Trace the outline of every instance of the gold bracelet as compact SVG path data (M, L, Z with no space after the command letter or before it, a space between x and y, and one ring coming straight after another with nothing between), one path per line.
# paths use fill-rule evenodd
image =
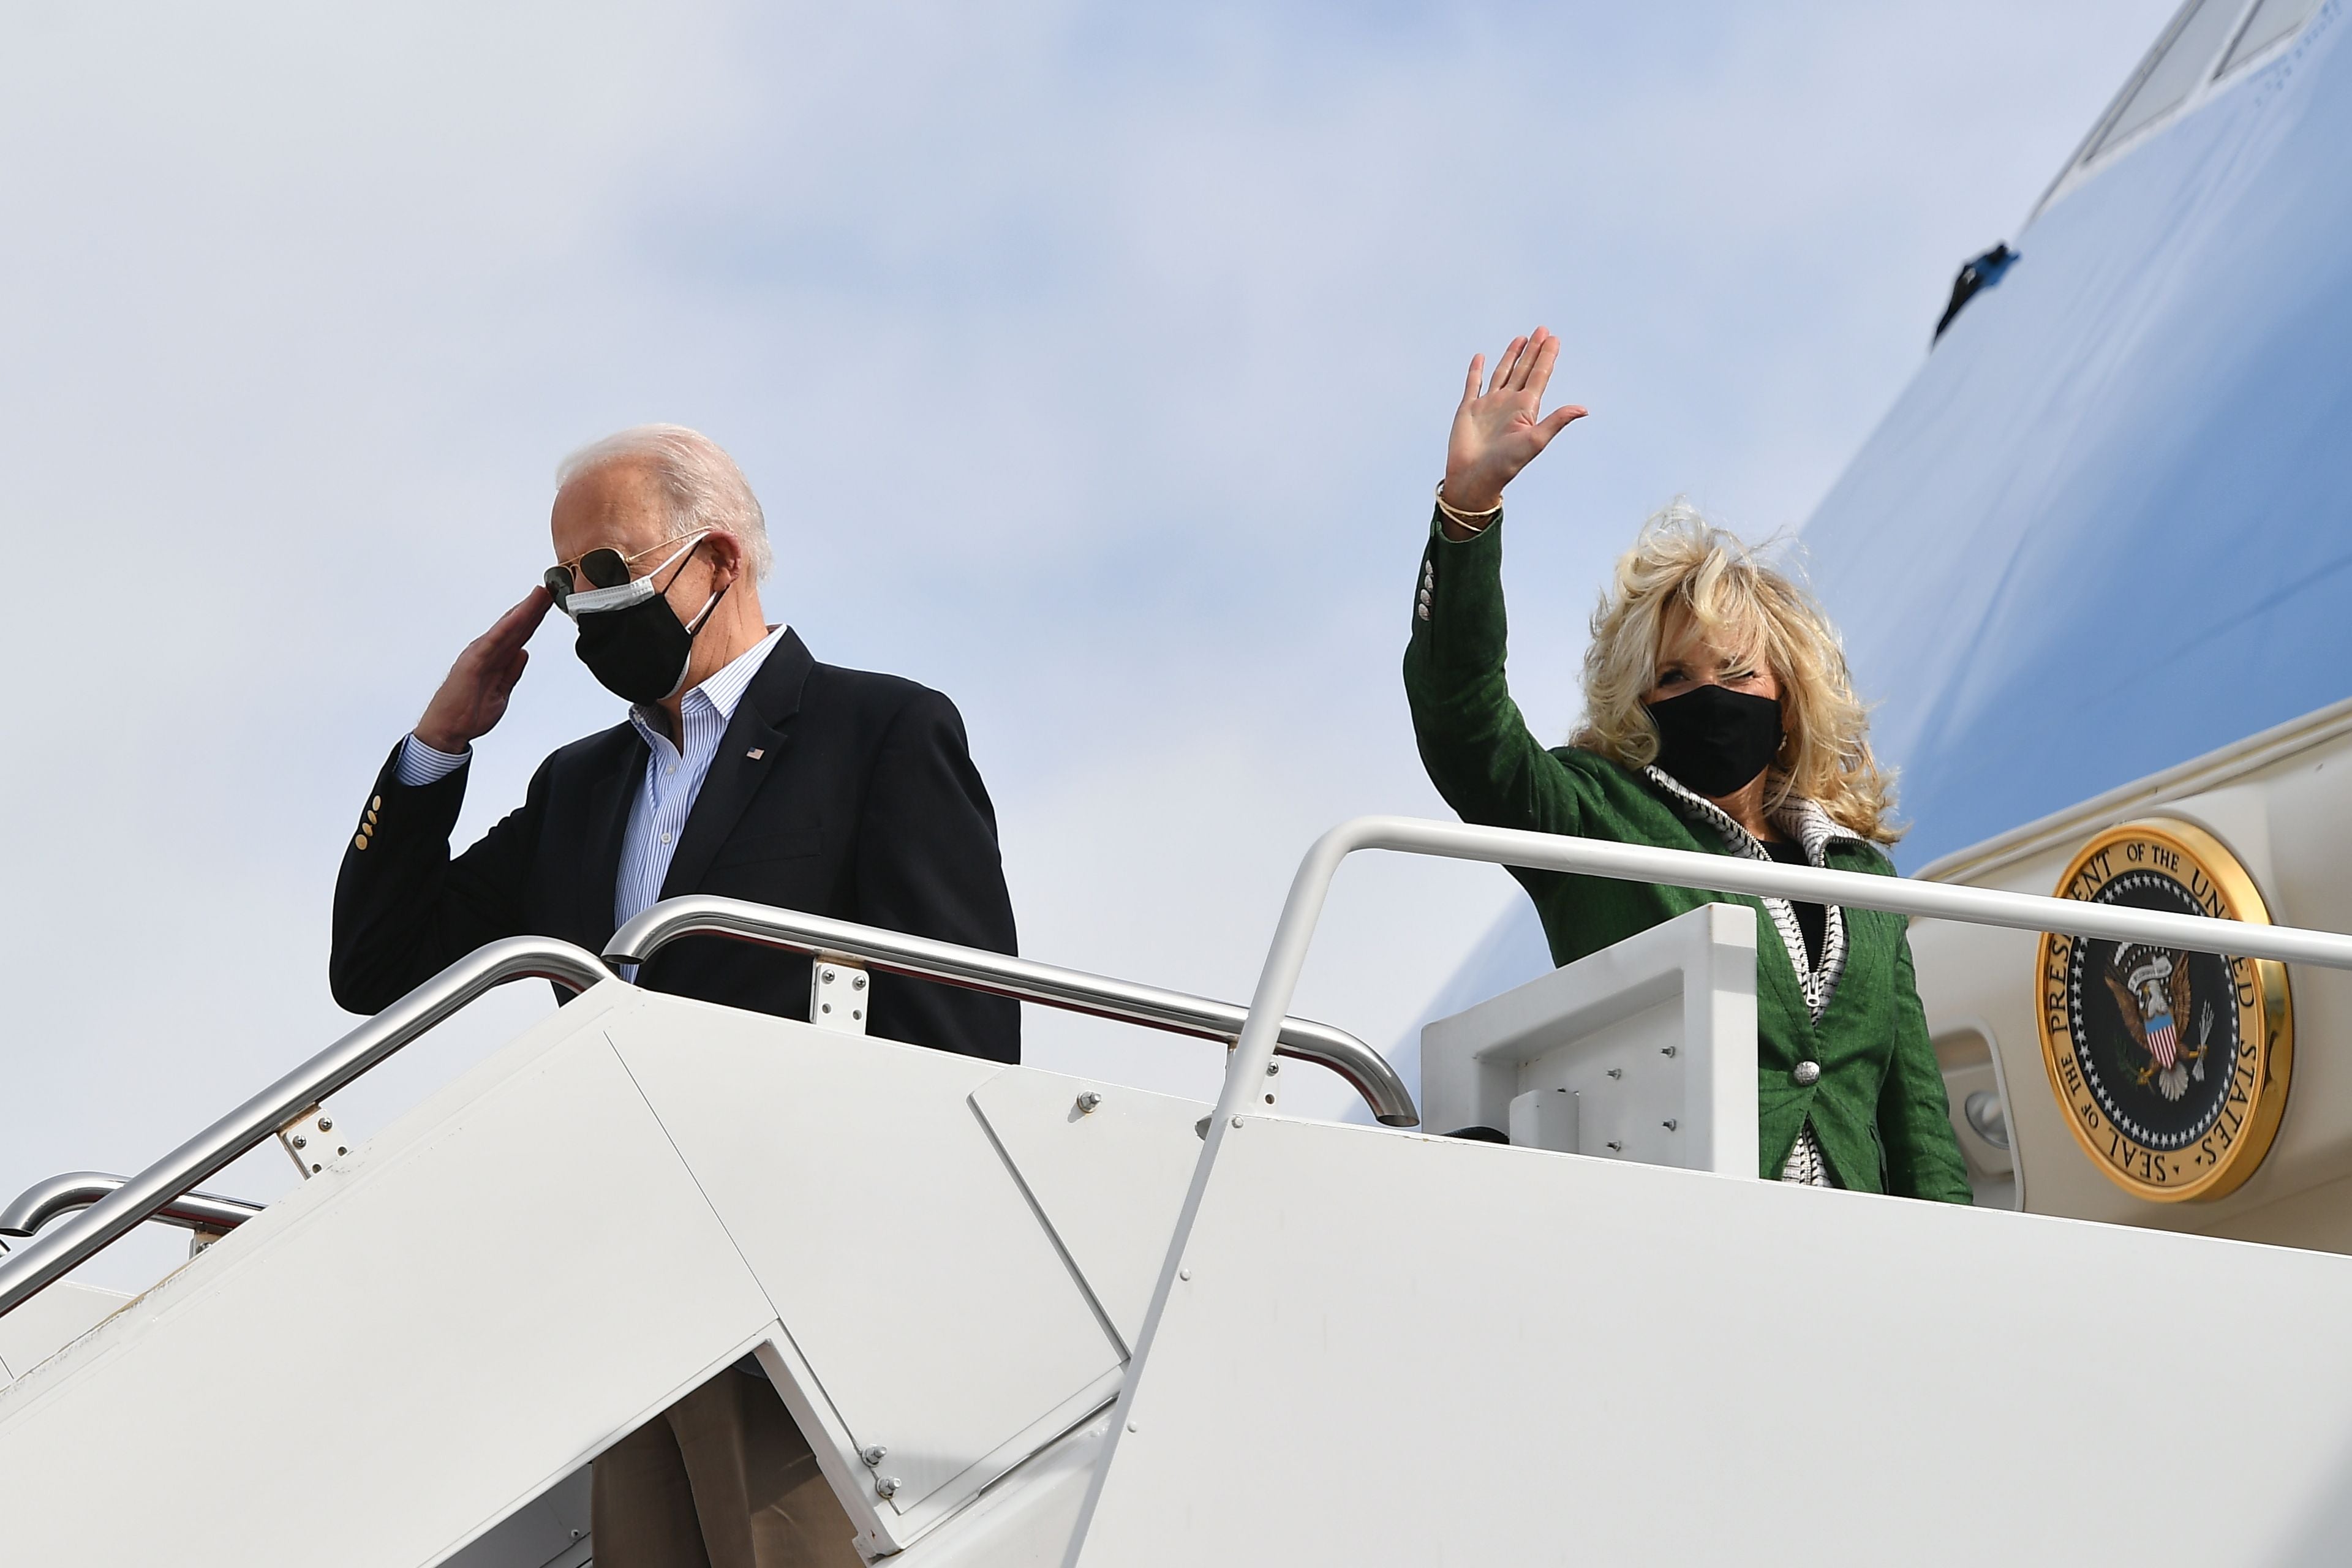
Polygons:
M1465 512L1450 505L1444 497L1442 479L1435 489L1436 506L1446 518L1475 533L1483 531L1500 516L1503 507L1499 500L1494 507L1479 512Z

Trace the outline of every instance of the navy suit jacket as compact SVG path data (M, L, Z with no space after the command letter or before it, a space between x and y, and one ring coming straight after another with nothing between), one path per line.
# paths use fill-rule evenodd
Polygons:
M908 680L817 663L795 633L786 630L745 690L690 813L663 884L662 898L694 892L722 895L1011 953L1017 942L990 798L970 757L961 717L947 697ZM446 965L488 942L523 933L560 938L598 952L614 932L614 900L624 832L648 760L646 744L627 722L556 751L537 771L523 804L454 859L449 846L469 768L420 787L398 783L395 747L344 850L335 894L330 981L337 1003L355 1012L376 1013ZM666 946L639 971L637 984L722 1005L805 1019L811 960L728 939L698 935ZM877 973L866 1022L871 1034L1009 1063L1019 1059L1019 1004L967 990Z

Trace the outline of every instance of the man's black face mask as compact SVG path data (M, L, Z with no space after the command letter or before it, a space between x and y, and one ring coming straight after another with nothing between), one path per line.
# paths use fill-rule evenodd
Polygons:
M689 623L682 624L656 582L662 566L645 576L613 587L570 595L562 605L580 627L574 651L603 686L631 703L656 703L675 694L684 683L690 662L694 639L709 620L727 590L715 592ZM662 567L684 561L700 542L696 541Z
M1783 739L1781 707L1777 700L1730 690L1718 685L1702 685L1683 695L1645 706L1661 736L1658 767L1703 797L1720 798L1733 794L1761 773L1780 749Z

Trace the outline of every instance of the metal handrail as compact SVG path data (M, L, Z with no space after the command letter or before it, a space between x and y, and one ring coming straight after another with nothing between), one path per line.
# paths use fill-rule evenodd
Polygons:
M2154 943L2228 956L2278 960L2352 971L2352 936L1845 871L1533 832L1392 816L1367 816L1333 827L1310 848L1293 880L1252 1001L1249 1019L1232 1055L1204 1161L1213 1160L1223 1129L1255 1106L1254 1086L1274 1054L1276 1024L1288 1006L1333 876L1343 859L1360 849L1381 849L1724 892L1782 898L2000 927Z
M542 978L581 992L613 975L593 955L572 943L528 936L493 942L459 960L268 1087L61 1226L46 1231L0 1264L1 1317L270 1136L299 1112L332 1094L488 990L515 979Z
M1067 1010L1211 1039L1235 1041L1250 1015L1246 1008L1232 1004L899 932L715 896L693 895L663 900L631 919L606 944L603 957L609 964L641 963L667 943L690 934L714 934L818 956L859 961L887 971ZM1420 1120L1411 1093L1387 1060L1362 1040L1331 1026L1284 1016L1276 1036L1275 1053L1328 1067L1357 1089L1383 1125L1415 1126Z
M60 1215L86 1209L125 1184L127 1178L101 1172L70 1172L48 1178L24 1191L0 1213L0 1237L30 1237ZM261 1205L218 1194L189 1192L169 1200L147 1217L153 1221L195 1231L225 1233L261 1212Z

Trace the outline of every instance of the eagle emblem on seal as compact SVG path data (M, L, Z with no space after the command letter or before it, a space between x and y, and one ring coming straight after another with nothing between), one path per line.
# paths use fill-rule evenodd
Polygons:
M2192 1081L2202 1084L2206 1076L2204 1061L2214 1020L2210 1003L2203 1005L2194 1045L2185 1043L2179 1019L2185 1023L2192 1000L2189 967L2183 954L2139 944L2122 945L2103 974L2126 1026L2144 1060L2137 1065L2136 1082L2144 1087L2152 1079L2166 1100L2179 1101Z

